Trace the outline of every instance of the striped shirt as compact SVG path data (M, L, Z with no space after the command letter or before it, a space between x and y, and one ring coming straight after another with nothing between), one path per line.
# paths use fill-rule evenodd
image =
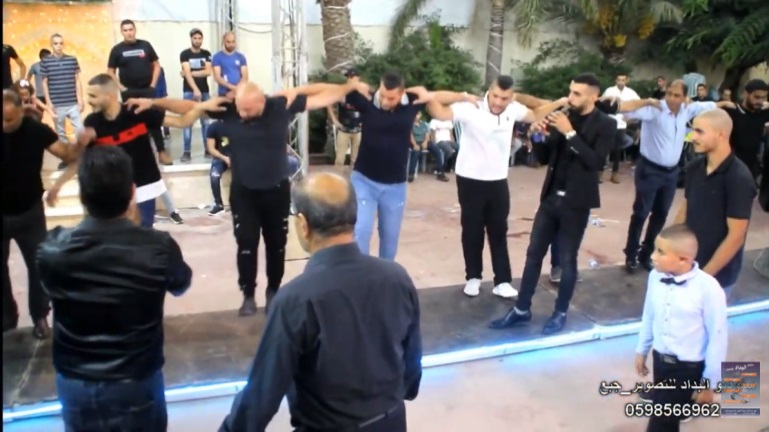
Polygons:
M77 74L81 71L76 57L64 54L61 58L54 55L48 56L41 60L40 65L41 76L48 79L48 91L51 102L55 107L65 107L77 104Z

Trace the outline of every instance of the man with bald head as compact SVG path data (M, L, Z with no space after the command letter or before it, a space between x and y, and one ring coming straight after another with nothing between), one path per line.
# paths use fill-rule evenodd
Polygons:
M224 113L212 113L210 117L222 119L221 132L222 139L227 139L232 175L230 190L230 203L233 216L234 233L237 243L238 284L245 297L239 311L240 316L254 315L257 309L255 298L257 271L257 253L260 237L264 237L265 246L267 283L266 298L268 306L281 284L284 273L285 249L287 241L290 194L286 148L290 123L294 115L309 110L324 108L341 100L356 87L351 84L340 85L322 84L311 84L303 87L284 90L269 98L255 83L243 83L234 91L235 103L230 105Z
M679 173L679 162L683 148L688 123L699 113L719 107L735 106L730 102L686 102L687 86L682 80L675 80L668 86L663 100L651 99L636 101L622 101L619 106L619 112L626 113L626 119L641 120L640 156L635 169L635 198L630 219L626 244L624 251L626 256L625 269L632 274L640 266L647 270L652 268L651 257L654 247L654 240L664 226L677 189ZM643 242L641 238L647 218L648 222Z
M750 169L733 152L730 142L733 126L732 120L726 110L716 109L701 113L694 119L692 138L695 152L706 157L696 159L686 167L685 200L677 214L676 223L688 225L696 235L699 245L697 260L704 271L716 278L729 296L736 283L742 267L743 251L757 189Z
M417 396L421 378L421 344L418 297L412 279L399 264L362 254L355 241L354 232L357 216L357 202L354 188L345 178L333 173L317 173L309 176L292 189L292 213L300 243L311 255L303 273L284 286L273 300L246 386L236 399L219 432L263 432L277 411L284 396L288 396L292 424L296 431L333 431L406 432L405 400L412 400Z
M218 92L219 96L224 96L235 90L238 84L248 82L248 70L246 56L236 50L236 38L234 32L226 32L222 38L222 50L213 55L212 62L214 79L218 86Z

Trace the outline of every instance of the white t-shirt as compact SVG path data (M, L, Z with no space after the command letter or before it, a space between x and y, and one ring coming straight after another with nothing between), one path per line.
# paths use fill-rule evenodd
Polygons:
M435 119L431 120L429 125L431 130L434 131L436 143L444 141L453 141L452 132L454 127L453 122L449 121L443 121Z
M626 86L621 91L617 86L613 86L606 89L603 95L605 97L611 97L619 99L620 102L627 101L640 100L639 95L635 91L630 88ZM611 115L617 122L617 128L621 130L626 129L627 125L622 114Z
M493 181L507 179L508 175L514 126L516 121L520 121L525 118L529 110L523 105L517 102L511 103L504 112L499 115L492 114L485 103L474 104L469 102L462 102L451 105L454 122L460 123L462 132L459 141L459 150L456 162L455 171L457 175L467 178L485 181Z

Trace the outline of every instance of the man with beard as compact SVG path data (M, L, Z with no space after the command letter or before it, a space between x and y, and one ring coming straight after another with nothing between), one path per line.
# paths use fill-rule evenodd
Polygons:
M183 83L183 98L186 100L205 101L210 98L209 88L207 79L212 73L212 57L209 51L201 48L203 41L203 35L200 29L194 28L190 33L191 47L181 52L180 59L182 69ZM191 158L191 150L192 128L185 128L183 136L183 153L181 157L181 162L190 162ZM208 119L202 117L200 121L201 126L202 140L205 148L207 136ZM204 154L209 155L206 149Z
M479 295L482 278L484 238L487 235L491 253L494 282L493 294L505 298L515 297L518 293L512 285L512 275L507 244L508 219L510 208L510 197L508 177L514 126L516 122L534 123L565 104L565 99L543 105L533 111L516 101L512 77L502 75L495 79L482 101L478 102L468 95L445 92L434 92L427 107L431 116L435 119L457 123L462 127L455 170L459 203L461 208L462 246L465 264L466 284L463 291L465 295L473 297Z
M696 260L704 271L718 279L728 298L738 279L742 266L743 252L754 200L758 192L752 174L744 162L737 156L729 142L730 136L734 136L733 122L728 113L721 109L703 112L693 120L692 140L695 152L706 157L695 159L686 169L685 200L678 212L676 219L676 224L686 224L696 235L699 247Z
M82 147L62 143L55 132L32 117L24 115L22 100L17 92L10 90L3 90L3 156L0 162L3 183L2 192L3 310L3 332L15 329L18 323L18 309L13 294L8 265L11 239L16 241L27 269L28 283L28 304L34 327L33 334L38 339L45 339L50 331L47 320L49 301L41 285L35 260L38 247L45 237L47 229L44 208L41 200L44 190L41 175L44 153L48 152L66 162L75 162Z
M285 269L285 249L287 241L290 200L290 183L287 176L288 162L286 151L290 123L294 115L305 111L328 107L340 100L356 87L349 83L345 85L314 84L282 91L269 98L256 84L246 83L239 86L235 93L235 105L227 107L226 111L210 117L223 119L221 126L221 139L228 142L229 158L232 177L230 188L230 202L233 219L233 228L237 246L238 283L244 298L239 311L239 316L250 316L257 312L255 297L257 273L257 259L260 237L264 236L267 280L266 296L268 309L271 301L281 284Z
M89 143L99 146L119 146L127 152L133 161L133 172L136 185L136 199L142 226L151 227L154 222L156 198L167 190L152 152L149 131L166 127L181 128L188 127L208 111L219 111L219 105L225 102L225 98L216 98L189 106L185 101L170 99L128 99L124 106L118 98L118 88L116 82L107 74L99 74L88 82L88 99L93 111L84 122L85 129L80 138ZM165 110L184 115L180 117L166 115Z
M248 82L248 69L246 57L237 50L236 39L234 32L226 32L222 38L222 42L223 50L219 51L212 57L213 73L214 80L218 85L218 92L219 96L224 96L235 90L238 84Z
M634 273L640 266L649 271L652 267L650 259L655 240L665 223L677 188L679 173L679 164L687 130L686 124L701 112L727 106L734 106L732 102L700 102L686 103L687 86L682 80L675 80L668 86L664 100L649 99L636 101L621 101L618 111L626 113L625 118L642 121L640 155L635 171L635 197L628 229L628 235L624 251L626 256L625 268L628 273ZM640 242L644 226L648 217L648 223L643 243Z
M725 109L733 121L734 126L730 138L731 147L736 157L743 162L757 180L759 172L759 156L764 129L769 122L769 103L767 99L769 92L769 84L759 79L753 79L746 84L742 102L734 107ZM764 154L768 153L765 148ZM764 171L768 168L764 166Z
M121 22L120 27L124 40L113 47L108 57L108 72L120 86L121 99L125 101L130 98L154 98L159 77L161 72L158 55L149 41L136 38L136 29L134 21L125 19ZM162 129L158 128L149 131L158 153L158 160L164 165L173 165L172 161L165 150L165 144Z
M551 334L561 331L566 323L566 315L577 280L577 255L588 221L591 209L600 208L600 196L597 172L601 169L613 145L617 128L615 120L595 108L600 92L600 82L593 74L581 74L572 80L568 97L569 113L558 111L549 115L546 120L535 127L548 136L544 143L532 145L539 162L550 166L542 189L540 205L535 215L521 283L521 290L516 304L505 316L490 323L491 329L503 329L530 323L532 317L531 304L541 273L543 260L555 236L558 235L562 273L554 312L544 325L543 334Z

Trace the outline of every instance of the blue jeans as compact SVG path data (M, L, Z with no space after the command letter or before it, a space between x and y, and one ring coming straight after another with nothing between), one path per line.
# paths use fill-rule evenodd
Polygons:
M445 159L443 153L437 145L429 141L427 148L428 152L434 156L436 169L440 174L444 172ZM413 177L415 174L417 169L417 165L422 162L422 157L423 155L421 150L412 150L410 151L409 164L409 169L408 174Z
M299 161L296 156L292 155L288 155L288 177L289 179L298 171L299 167Z
M183 131L183 151L188 154L191 150L192 128L185 128ZM206 135L209 122L207 118L201 118L200 120L202 137L204 149L205 149L207 135ZM194 92L183 92L183 100L193 100ZM210 93L202 93L201 101L206 101L210 99Z
M227 171L229 167L222 159L214 158L211 165L210 172L210 181L215 205L222 206L223 208L223 202L221 190L221 176Z
M150 199L150 200L139 203L137 205L140 216L140 226L147 227L153 227L154 223L154 219L156 211L156 199Z
M403 219L406 197L407 183L385 184L373 181L357 171L353 171L350 179L356 193L358 210L357 215L357 222L355 226L355 238L362 253L369 255L371 237L373 233L374 222L378 217L378 227L380 243L379 252L379 258L394 260L397 252L399 236Z
M149 377L142 380L110 382L88 381L72 379L57 375L56 383L59 400L62 406L62 415L66 432L93 431L104 431L125 432L142 431L163 432L167 431L167 416L163 371L158 371Z

